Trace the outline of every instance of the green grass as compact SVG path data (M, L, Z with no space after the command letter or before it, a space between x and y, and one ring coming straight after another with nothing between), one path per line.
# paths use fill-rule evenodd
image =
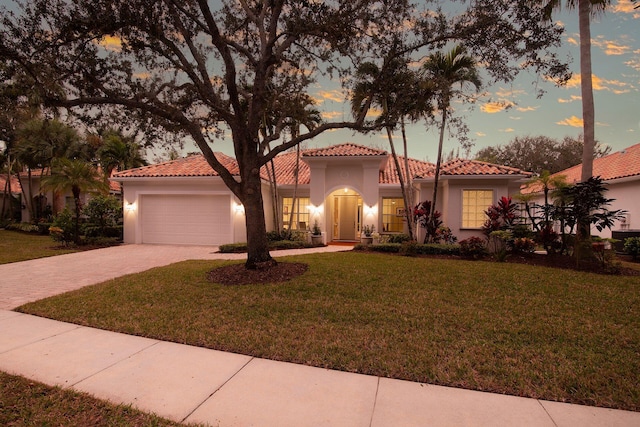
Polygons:
M156 416L143 413L128 406L110 404L96 399L86 394L49 386L17 376L0 372L0 425L5 426L118 426L126 427L133 426L151 426L158 427L183 425Z
M290 282L265 285L224 286L207 282L206 273L224 262L190 261L155 269L23 306L21 311L104 329L273 359L353 372L558 401L640 411L640 282L637 277L608 276L515 264L401 257L367 253L350 252L292 257L286 260L310 264L306 274Z
M57 243L53 241L51 237L40 235L20 232L16 231L0 230L0 264L10 263L70 253L79 251L77 249L67 248L60 248Z

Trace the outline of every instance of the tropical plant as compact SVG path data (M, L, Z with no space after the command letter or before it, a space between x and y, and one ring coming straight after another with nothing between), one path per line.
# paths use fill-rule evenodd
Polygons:
M472 237L459 241L460 249L460 254L462 257L475 259L482 258L486 253L485 240L481 238L476 236L472 236Z
M84 234L88 237L120 237L120 230L119 226L122 222L122 202L115 197L110 195L97 194L91 198L81 212L86 218L86 223L84 226Z
M424 243L437 243L438 233L439 228L443 225L441 218L441 213L436 211L433 213L431 209L432 205L431 201L426 200L426 201L420 203L414 207L414 217L420 226L425 229L425 234Z
M370 225L366 224L368 225L364 225L362 229L362 233L367 237L371 237L374 231L375 231L375 227L374 225Z
M512 198L509 196L502 196L498 203L489 207L485 212L485 214L488 218L482 226L483 232L488 236L494 231L511 229L515 224L519 217L517 212L518 206L512 202Z
M148 164L142 153L141 146L130 139L124 136L121 132L111 129L102 134L102 143L97 151L100 165L104 172L105 178L109 178L114 170L119 171L144 166Z
M625 253L631 255L634 261L637 259L640 254L640 237L633 237L624 239L624 249Z
M438 150L434 180L434 186L430 216L434 216L436 210L439 179L445 130L447 122L447 118L452 100L463 95L464 86L471 85L478 90L481 86L481 81L476 66L476 60L471 56L466 54L466 50L461 45L457 45L448 53L437 52L429 55L422 69L424 78L432 83L441 116ZM455 85L460 85L460 90L453 89Z
M42 181L42 187L53 191L62 192L70 191L73 195L75 208L74 225L74 240L76 244L80 244L80 219L82 208L81 197L81 193L86 192L101 192L106 193L108 190L108 186L104 181L100 179L97 171L94 166L85 161L60 158L53 163L51 171L51 175L44 177Z

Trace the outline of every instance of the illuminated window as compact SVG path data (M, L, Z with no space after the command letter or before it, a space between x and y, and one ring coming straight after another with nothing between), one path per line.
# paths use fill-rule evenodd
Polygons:
M481 228L487 218L484 212L493 204L493 190L463 190L462 215L462 228Z
M405 207L403 198L383 198L382 208L382 232L404 232L404 209Z
M295 230L306 230L310 228L309 219L309 212L308 207L310 204L310 199L297 197L295 202L295 206L293 206L293 198L283 198L282 220L283 228ZM289 224L290 219L292 223L290 228ZM293 217L290 215L293 210Z

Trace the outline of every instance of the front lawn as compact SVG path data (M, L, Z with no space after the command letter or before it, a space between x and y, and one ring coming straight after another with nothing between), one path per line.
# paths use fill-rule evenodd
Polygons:
M54 242L52 238L48 236L5 230L0 230L0 264L3 264L70 253L79 251L77 249L67 248L60 248L58 243Z
M290 282L266 285L225 286L207 282L207 272L229 262L189 261L128 276L20 307L20 311L104 329L272 359L366 374L543 399L640 411L640 282L637 277L611 276L525 265L446 259L412 258L369 253L349 253L313 254L279 260L308 263L309 271Z
M49 386L21 377L0 372L0 425L9 426L58 426L62 425L73 426L152 426L156 427L167 426L175 427L184 425L179 423L167 420L154 415L146 414L128 406L116 405L98 400L86 394Z

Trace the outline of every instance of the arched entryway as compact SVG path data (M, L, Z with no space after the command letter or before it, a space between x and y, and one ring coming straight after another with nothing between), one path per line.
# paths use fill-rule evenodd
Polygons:
M360 194L349 188L344 188L331 193L327 199L330 209L332 222L333 226L331 232L333 241L356 241L359 239L363 215L363 202Z

